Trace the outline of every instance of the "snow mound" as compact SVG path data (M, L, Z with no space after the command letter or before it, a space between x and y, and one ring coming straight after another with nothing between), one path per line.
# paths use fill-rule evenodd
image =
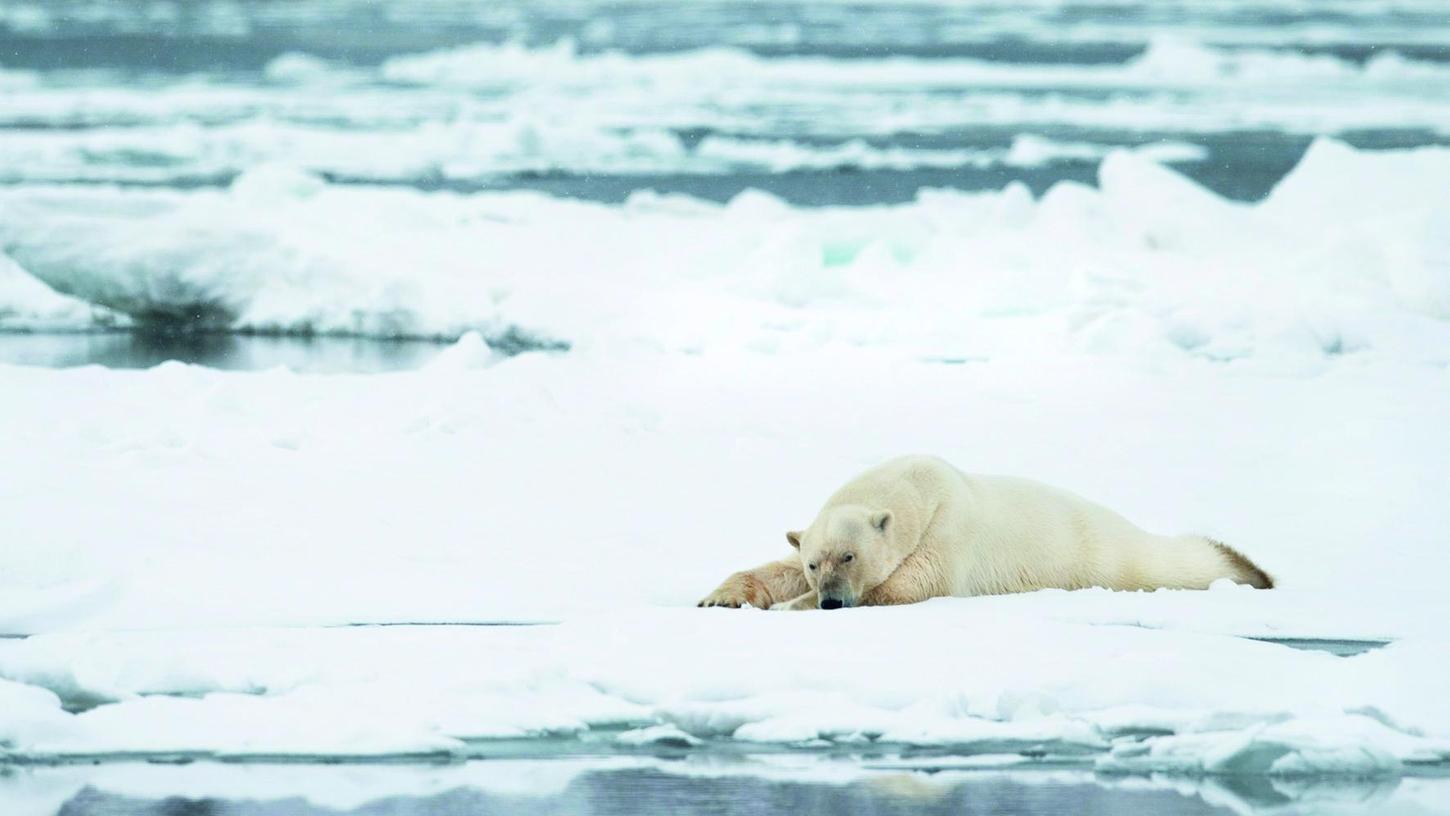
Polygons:
M123 313L136 323L191 323L246 331L448 337L476 329L498 350L575 345L631 345L694 352L712 347L772 351L875 347L936 359L1076 353L1157 358L1258 359L1280 370L1309 370L1345 355L1377 354L1409 362L1450 362L1450 293L1439 191L1450 185L1450 151L1443 148L1369 154L1321 140L1267 201L1254 207L1226 202L1139 153L1119 150L1102 161L1099 190L1063 182L1035 203L1019 185L984 195L931 191L902 206L803 209L751 191L726 204L657 205L638 195L618 207L513 192L464 196L336 186L293 168L267 164L245 174L227 191L182 192L16 188L0 192L0 245L27 273L58 292ZM10 320L43 320L48 305L12 307Z
M441 352L426 364L425 370L432 372L452 373L485 367L497 361L498 356L478 332L470 331L462 336L458 341Z
M373 210L368 195L332 194L317 178L282 167L267 167L242 176L229 192L132 194L119 191L47 191L4 202L3 242L24 269L60 292L128 315L135 323L282 332L336 333L375 336L454 336L479 327L489 335L529 332L501 323L488 282L470 283L472 263L450 251L460 224L410 207Z
M1128 63L1125 73L1149 80L1177 83L1206 83L1232 81L1336 80L1367 73L1368 69L1329 55L1310 55L1286 51L1280 52L1253 49L1221 50L1173 35L1152 37L1146 50ZM1375 69L1377 75L1385 78L1406 73L1410 65L1386 63Z
M27 273L5 254L0 253L0 329L25 331L90 330L100 327L123 327L129 322L125 317L107 308L61 294Z
M618 744L633 747L650 747L687 748L702 745L703 741L671 725L657 725L644 728L629 730L618 735L615 740Z
M1392 729L1372 718L1350 714L1296 719L1258 725L1239 731L1221 731L1152 738L1143 743L1119 746L1096 763L1099 771L1111 773L1135 773L1158 772L1197 775L1226 775L1319 776L1332 775L1355 776L1398 775L1407 761L1438 765L1450 761L1450 740L1430 741Z
M237 177L231 184L231 193L236 199L255 206L284 203L289 200L306 199L315 196L325 187L325 182L318 176L285 164L263 164L252 168Z
M1296 167L1278 184L1261 207L1268 214L1284 220L1311 218L1318 221L1342 220L1346 226L1365 218L1402 215L1445 206L1444 184L1450 183L1450 150L1442 148L1421 148L1391 151L1360 151L1333 139L1321 138L1315 140Z
M960 599L902 608L853 610L843 614L655 610L602 615L549 627L508 627L178 630L37 636L24 641L0 641L0 675L47 687L63 677L68 697L107 701L76 714L64 714L50 690L0 680L0 697L24 715L9 722L11 754L56 759L117 754L330 757L471 754L491 739L571 735L629 727L608 741L622 748L698 749L706 739L816 747L865 745L926 748L967 756L1046 756L1112 773L1206 775L1400 775L1408 767L1450 763L1450 735L1433 728L1441 702L1404 681L1368 682L1375 669L1358 661L1227 637L1007 617ZM493 657L462 674L447 669L461 652ZM718 668L747 656L771 671L726 673ZM1255 665L1255 676L1228 679L1214 671L1225 665ZM1391 653L1388 665L1413 668ZM1212 714L1165 716L1162 711Z
M71 719L62 711L59 698L49 690L15 682L0 677L0 711L5 713L0 719L0 757L19 746L40 739L48 739L67 732L72 724Z

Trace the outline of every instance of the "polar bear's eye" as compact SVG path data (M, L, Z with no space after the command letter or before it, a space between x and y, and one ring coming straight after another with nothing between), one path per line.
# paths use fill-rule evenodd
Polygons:
M815 563L810 563L808 566L811 571L816 571L817 569L817 564Z
M848 563L852 561L855 555L848 553L843 556L842 561L844 563Z

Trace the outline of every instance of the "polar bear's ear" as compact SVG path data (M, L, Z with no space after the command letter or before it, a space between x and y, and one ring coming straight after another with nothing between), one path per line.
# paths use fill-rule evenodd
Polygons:
M799 549L801 545L801 539L802 533L797 531L790 531L786 533L786 537L791 546L797 549Z
M890 511L886 510L881 510L873 513L870 518L871 523L879 532L884 532L892 519L892 515Z

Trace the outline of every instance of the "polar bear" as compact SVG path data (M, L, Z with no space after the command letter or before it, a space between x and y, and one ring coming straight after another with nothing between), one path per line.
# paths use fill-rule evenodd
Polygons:
M916 603L937 596L969 596L1023 592L1046 588L1076 589L1094 586L1120 590L1167 588L1203 589L1222 577L1257 588L1273 588L1272 578L1241 554L1220 542L1197 536L1166 537L1147 533L1113 512L1070 493L1026 479L966 474L936 456L905 456L872 468L838 489L806 530L786 533L796 556L732 575L697 605L710 606L805 609Z

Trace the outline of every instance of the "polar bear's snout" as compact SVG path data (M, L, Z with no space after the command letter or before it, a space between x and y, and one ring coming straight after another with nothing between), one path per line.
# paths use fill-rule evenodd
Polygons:
M854 606L855 594L852 590L844 565L839 565L830 570L827 563L821 563L821 570L826 573L818 585L818 608L823 609L836 609Z

